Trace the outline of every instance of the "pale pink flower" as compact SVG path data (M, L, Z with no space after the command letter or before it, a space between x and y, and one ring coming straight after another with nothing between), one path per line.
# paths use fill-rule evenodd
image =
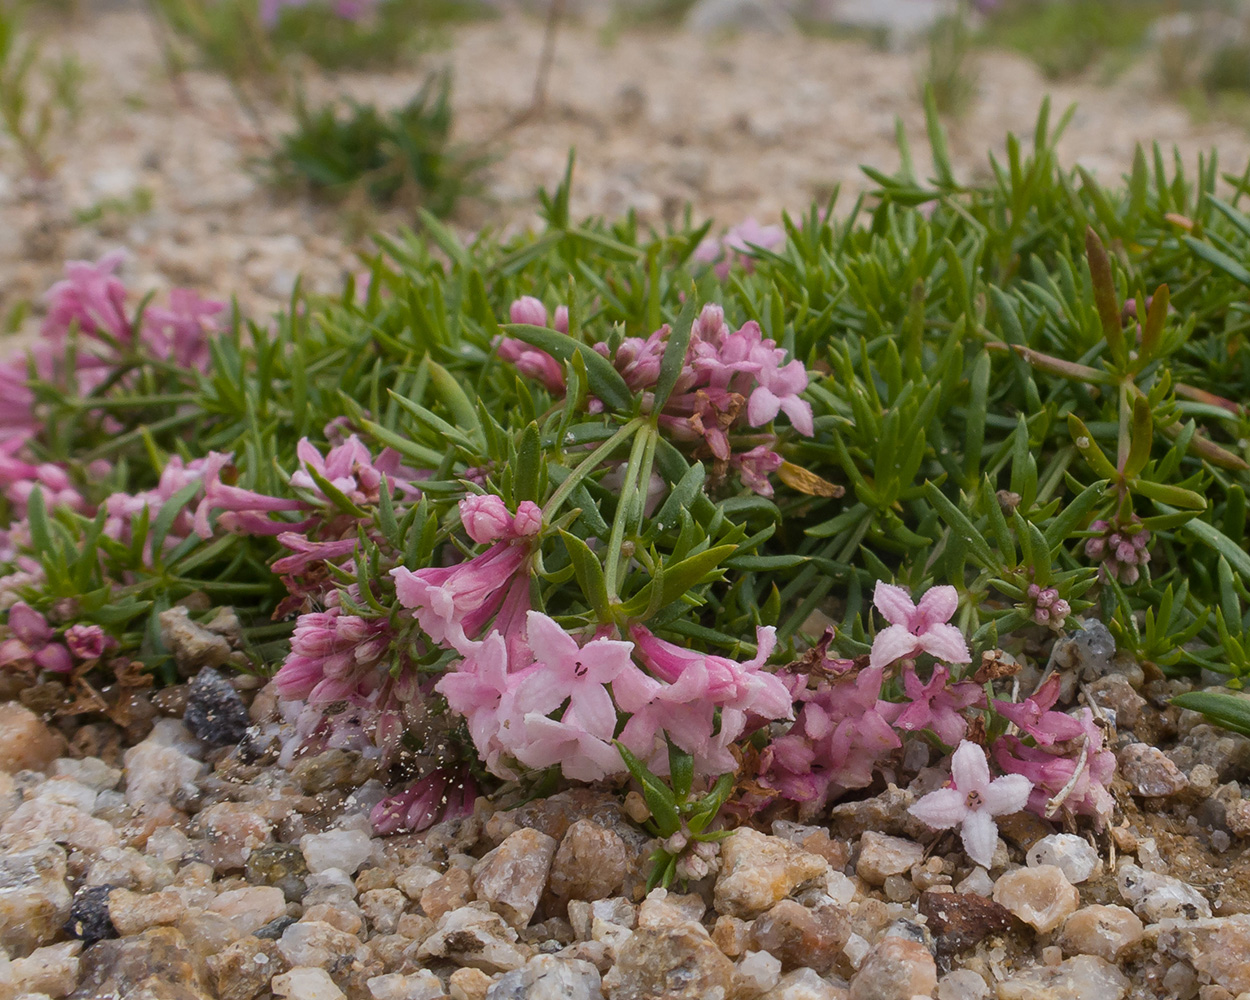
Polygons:
M106 634L98 624L75 624L66 630L65 641L71 653L80 660L97 659L110 649L114 648L118 645L116 640Z
M907 667L902 679L907 700L898 703L880 702L876 708L884 718L898 728L909 731L930 730L947 746L956 746L967 733L967 721L962 713L967 708L984 704L984 693L980 686L971 682L950 683L950 672L944 665L936 665L928 683L922 682L913 667Z
M1039 746L1048 746L1078 738L1085 731L1080 721L1064 713L1051 710L1060 695L1061 679L1059 673L1051 673L1033 695L1018 703L997 700L993 702L994 710L1035 740Z
M780 468L784 461L781 455L772 450L771 446L762 443L748 451L731 455L730 460L731 466L737 469L742 483L759 495L770 498L774 495L774 488L768 476Z
M967 854L976 863L988 869L991 865L997 841L997 826L994 817L1018 812L1027 806L1033 786L1029 779L1019 774L1006 775L992 780L984 751L975 743L963 741L953 754L951 763L952 785L927 794L910 807L909 812L934 829L948 829L960 825L962 840Z
M947 623L958 607L958 594L953 586L930 587L917 606L903 588L878 581L874 593L874 605L891 624L875 635L870 656L870 666L879 667L926 652L948 663L970 663L971 655L963 636L957 628Z
M0 642L0 667L30 664L38 668L60 673L68 673L74 668L70 652L64 645L54 640L55 633L43 615L22 601L18 601L9 608L8 629L9 637Z

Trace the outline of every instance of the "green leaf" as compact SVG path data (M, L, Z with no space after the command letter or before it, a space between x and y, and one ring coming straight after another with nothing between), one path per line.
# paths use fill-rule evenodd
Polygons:
M484 440L483 431L474 405L458 380L442 366L427 357L424 362L428 369L430 377L430 382L435 392L456 420L457 427L471 437L480 447Z
M161 562L165 539L176 518L196 494L203 488L203 484L197 479L176 492L171 498L164 503L151 525L148 535L151 545L152 560L155 564Z
M670 768L670 781L675 798L677 802L684 802L691 790L694 772L694 757L679 748L666 733L666 738Z
M686 301L668 337L655 390L652 411L653 419L657 419L668 399L683 369L690 340L697 307L697 291L692 282L687 294Z
M715 818L719 810L731 795L735 784L735 776L730 773L720 776L706 795L701 798L690 811L687 825L693 834L701 834Z
M988 568L996 565L997 561L989 545L979 530L974 526L965 513L958 508L932 481L926 481L923 494L942 519L949 526L959 542L968 548L984 567Z
M560 535L569 554L581 590L600 622L607 622L611 620L611 602L602 565L585 541L566 531L561 530Z
M1137 477L1148 462L1153 441L1153 419L1150 403L1145 397L1139 396L1134 399L1132 421L1131 444L1124 468L1124 475L1129 478Z
M1205 498L1193 491L1169 484L1159 483L1144 479L1138 479L1133 482L1132 490L1152 500L1187 510L1200 511L1205 510L1207 505Z
M1238 544L1211 525L1196 517L1181 528L1184 533L1191 534L1225 558L1244 580L1250 581L1250 557ZM1177 513L1173 508L1160 504L1160 508L1166 514Z
M642 788L644 799L652 815L661 838L667 838L680 829L681 821L672 790L621 743L618 740L615 744L629 772Z
M525 324L506 324L503 328L506 334L519 339L550 354L562 362L568 361L574 354L580 354L585 364L591 391L608 406L618 411L632 411L636 399L624 380L609 361L590 347L554 330Z
M1045 532L1046 543L1052 551L1060 545L1075 531L1081 526L1097 506L1105 494L1108 484L1108 480L1100 480L1087 487L1048 523Z
M1103 452L1086 425L1075 414L1069 413L1068 418L1069 432L1078 451L1097 476L1101 479L1117 482L1121 480L1120 474Z
M1092 227L1086 227L1085 246L1093 287L1095 300L1104 336L1107 342L1113 359L1120 366L1127 361L1127 351L1123 330L1123 323L1110 261L1102 242Z
M523 430L517 452L517 461L514 473L514 493L516 502L529 501L537 502L541 499L539 495L539 483L542 461L541 437L537 422L532 421Z
M1205 243L1190 236L1183 236L1183 241L1191 250L1196 255L1217 269L1243 284L1250 286L1250 270L1227 255L1209 244Z
M1195 691L1185 693L1172 699L1170 703L1181 708L1198 712L1213 722L1229 730L1250 736L1250 697L1235 694L1212 691Z
M736 545L726 544L711 548L664 567L662 579L653 579L621 606L621 613L628 618L635 618L643 614L649 606L663 607L682 596L691 588L715 572L737 549ZM661 585L659 591L654 590L657 582Z

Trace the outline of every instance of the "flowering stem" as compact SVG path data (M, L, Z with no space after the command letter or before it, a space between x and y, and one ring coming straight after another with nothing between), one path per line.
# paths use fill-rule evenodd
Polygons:
M600 464L620 445L639 429L646 422L641 418L635 418L623 425L620 429L588 455L570 474L549 498L543 509L543 521L549 524L572 492L590 472Z

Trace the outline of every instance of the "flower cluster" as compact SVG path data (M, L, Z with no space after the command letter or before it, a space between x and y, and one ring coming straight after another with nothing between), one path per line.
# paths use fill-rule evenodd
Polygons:
M0 641L0 667L49 671L64 674L72 671L76 662L97 660L117 644L99 625L81 624L71 625L60 638L45 616L25 603L18 601L11 605L7 624L7 637Z
M1061 630L1065 624L1067 617L1071 612L1071 608L1067 601L1059 597L1059 591L1052 587L1042 588L1035 584L1030 584L1026 594L1034 606L1033 619L1038 625L1046 625L1056 630Z
M695 446L695 452L710 456L725 469L733 468L747 487L766 497L774 492L768 476L782 466L776 435L767 429L783 412L796 432L809 437L815 432L811 406L802 396L810 377L802 362L787 355L772 339L765 338L754 320L731 332L721 307L706 304L695 321L680 373L658 421L674 440ZM642 397L644 412L652 407L671 328L666 325L648 336L625 338L613 351L606 342L596 343L593 349L611 361L629 388ZM552 393L564 393L564 371L554 357L515 338L503 338L497 346L498 353L525 374L542 382ZM540 301L527 297L512 303L512 321L546 326L547 311ZM567 332L567 310L556 313L555 329ZM598 400L591 400L591 410L602 408Z
M1151 536L1150 531L1142 526L1139 518L1134 515L1128 524L1121 524L1100 519L1093 522L1088 530L1099 533L1085 541L1085 553L1091 559L1100 561L1099 574L1101 579L1111 578L1126 584L1136 583L1140 576L1141 570L1150 560L1149 544Z

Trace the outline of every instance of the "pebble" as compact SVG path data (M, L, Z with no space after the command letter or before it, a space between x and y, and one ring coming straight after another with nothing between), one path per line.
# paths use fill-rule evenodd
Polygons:
M500 845L483 856L472 868L472 885L476 898L487 901L512 927L524 928L532 917L546 885L557 847L557 840L535 829L523 828L510 834Z
M85 997L116 997L128 1000L178 998L201 997L203 987L198 970L200 960L181 931L173 927L157 926L134 936L102 941L84 951L80 962L81 979L76 993ZM146 994L139 989L141 983L146 989Z
M0 855L0 947L19 957L54 939L71 913L72 896L66 885L67 868L65 851L60 846L45 844L35 848Z
M225 746L240 743L250 724L247 708L238 692L222 673L206 665L196 676L189 686L183 717L184 723L193 735L210 746Z
M1130 988L1130 982L1117 968L1102 958L1090 955L1081 955L1052 966L1037 966L1017 973L997 985L997 1000L1123 1000Z
M740 997L748 997L760 995L770 990L780 982L783 965L777 957L765 951L748 951L735 966L735 994Z
M1095 619L1080 621L1081 629L1055 642L1052 657L1056 665L1067 670L1081 672L1087 681L1106 675L1112 670L1116 646L1114 638L1105 624Z
M66 751L65 738L50 728L33 712L17 702L2 702L0 706L0 770L13 774L23 770L45 771Z
M448 958L462 965L477 967L487 972L505 972L521 968L530 957L527 947L518 943L518 933L483 902L475 902L443 914L437 921L434 932L422 943L417 953L417 958Z
M766 835L744 826L722 841L721 854L722 867L715 884L714 897L717 911L748 919L768 909L787 896L803 882L824 876L829 864L823 857L803 850L783 839Z
M1133 743L1120 749L1117 754L1120 774L1130 783L1135 794L1145 797L1167 797L1178 793L1188 787L1189 779L1171 759L1155 746L1142 743Z
M422 893L426 888L439 880L441 876L438 871L423 864L413 864L403 869L395 878L394 884L412 900L419 901Z
M889 876L905 874L922 861L924 850L921 845L909 840L872 831L866 831L860 841L860 853L855 872L866 882L874 886L882 886Z
M850 984L849 1000L910 1000L917 996L930 997L936 988L937 980L936 964L929 950L917 942L899 937L890 936L884 938L873 948L856 973Z
M990 989L982 976L969 969L958 969L948 973L939 980L935 1000L986 1000L990 994Z
M445 996L443 985L436 975L428 970L422 970L408 974L391 973L366 979L366 987L373 1000L437 1000Z
M1250 963L1246 960L1250 952L1250 914L1236 914L1225 918L1169 921L1165 923L1159 937L1159 951L1187 960L1200 974L1235 996L1250 992Z
M811 969L798 969L782 977L778 984L762 996L759 1000L846 1000L848 993L844 987L835 985L822 978Z
M766 952L778 959L787 970L806 965L822 975L833 969L851 933L850 917L846 911L831 902L810 909L791 899L784 899L754 920L750 934L751 948Z
M589 962L543 954L534 956L521 968L505 973L493 982L485 994L486 1000L602 1000L601 977L599 971Z
M484 1000L492 981L490 976L476 968L459 968L450 975L448 984L451 1000Z
M1059 927L1079 906L1080 899L1078 891L1066 878L1062 869L1053 865L1041 865L1034 867L1018 868L999 877L993 891L993 899L1040 933L1047 933Z
M1137 914L1152 923L1165 919L1191 919L1211 917L1211 906L1198 890L1174 877L1155 872L1149 872L1136 865L1129 863L1121 866L1117 873L1117 884L1121 895Z
M1115 963L1121 955L1141 942L1143 938L1143 926L1141 921L1130 909L1115 905L1090 905L1076 911L1066 920L1059 940L1066 952L1098 956Z
M186 799L193 799L199 796L197 780L207 769L207 765L184 752L194 746L194 740L181 724L170 720L159 720L147 739L125 752L124 758L126 777L126 802L139 809L153 809L168 804L177 796Z
M250 935L271 921L283 915L286 910L286 899L281 889L271 886L250 886L221 892L208 907L208 911L226 918L242 935Z
M16 991L14 995L28 994L42 994L52 997L64 997L73 991L79 979L79 955L83 946L81 941L72 941L39 948L26 957L13 960L8 967L8 986ZM0 971L0 991L6 986L4 974Z
M324 969L313 967L294 967L290 971L274 977L272 981L272 991L275 996L289 1000L345 1000L346 996Z
M318 834L307 834L300 838L299 845L309 871L315 874L334 869L352 875L373 855L374 844L367 832L357 829L344 830L340 829Z
M220 873L242 870L253 852L263 847L272 840L272 824L247 803L221 802L210 806L198 814L192 827L192 832L204 840L203 859Z
M70 805L65 805L47 798L37 797L23 802L0 827L0 835L9 850L25 850L50 841L64 844L73 849L92 852L120 845L119 836L112 824L103 819L96 818Z
M453 867L422 891L419 898L421 907L430 918L437 920L447 913L461 908L474 899L471 875L467 869Z
M1179 744L1168 752L1168 756L1183 770L1190 770L1195 763L1203 763L1215 769L1221 782L1242 781L1250 776L1250 737L1203 723L1193 727L1183 738Z
M306 889L306 877L309 873L302 851L293 844L268 843L250 852L244 864L245 875L249 882L277 887L282 890L287 900L291 902L301 901Z
M314 920L301 920L287 927L278 940L278 948L282 956L292 967L311 966L326 968L333 972L348 970L355 961L363 963L367 958L367 953L358 938L341 930L327 922Z
M919 901L919 912L926 917L928 927L936 939L939 952L948 955L974 946L990 935L1005 933L1011 927L1011 913L1004 906L990 898L974 893L945 892L930 890L922 894Z
M686 24L692 31L702 34L747 30L776 34L784 34L794 30L794 23L780 6L769 0L697 0L686 15Z
M555 897L572 900L596 900L609 897L621 887L628 872L628 855L625 843L617 833L586 818L573 823L562 838L553 859L548 886Z
M66 934L83 941L85 945L91 945L97 941L117 937L117 931L110 918L108 904L109 896L115 886L106 884L87 886L81 889L74 895L68 919L64 929Z
M690 918L678 908L664 902L663 890L655 890L640 909L638 926L617 951L616 963L603 979L603 988L609 1000L650 1000L661 997L665 1000L705 1000L715 996L726 997L733 988L734 966L715 944L702 924Z
M275 940L263 940L253 936L247 936L206 958L206 967L215 986L219 1000L251 1000L268 988L273 977L287 968Z
M1060 868L1069 882L1079 884L1086 881L1101 868L1099 853L1085 839L1073 834L1054 834L1042 838L1027 851L1027 862L1029 866L1052 865Z
M360 896L360 909L368 920L373 933L378 934L395 933L408 902L407 898L400 890L393 888L384 888L367 891Z
M139 894L123 888L113 889L109 896L108 906L110 921L122 937L138 934L152 926L176 924L186 911L186 903L177 891L169 889L150 894Z

